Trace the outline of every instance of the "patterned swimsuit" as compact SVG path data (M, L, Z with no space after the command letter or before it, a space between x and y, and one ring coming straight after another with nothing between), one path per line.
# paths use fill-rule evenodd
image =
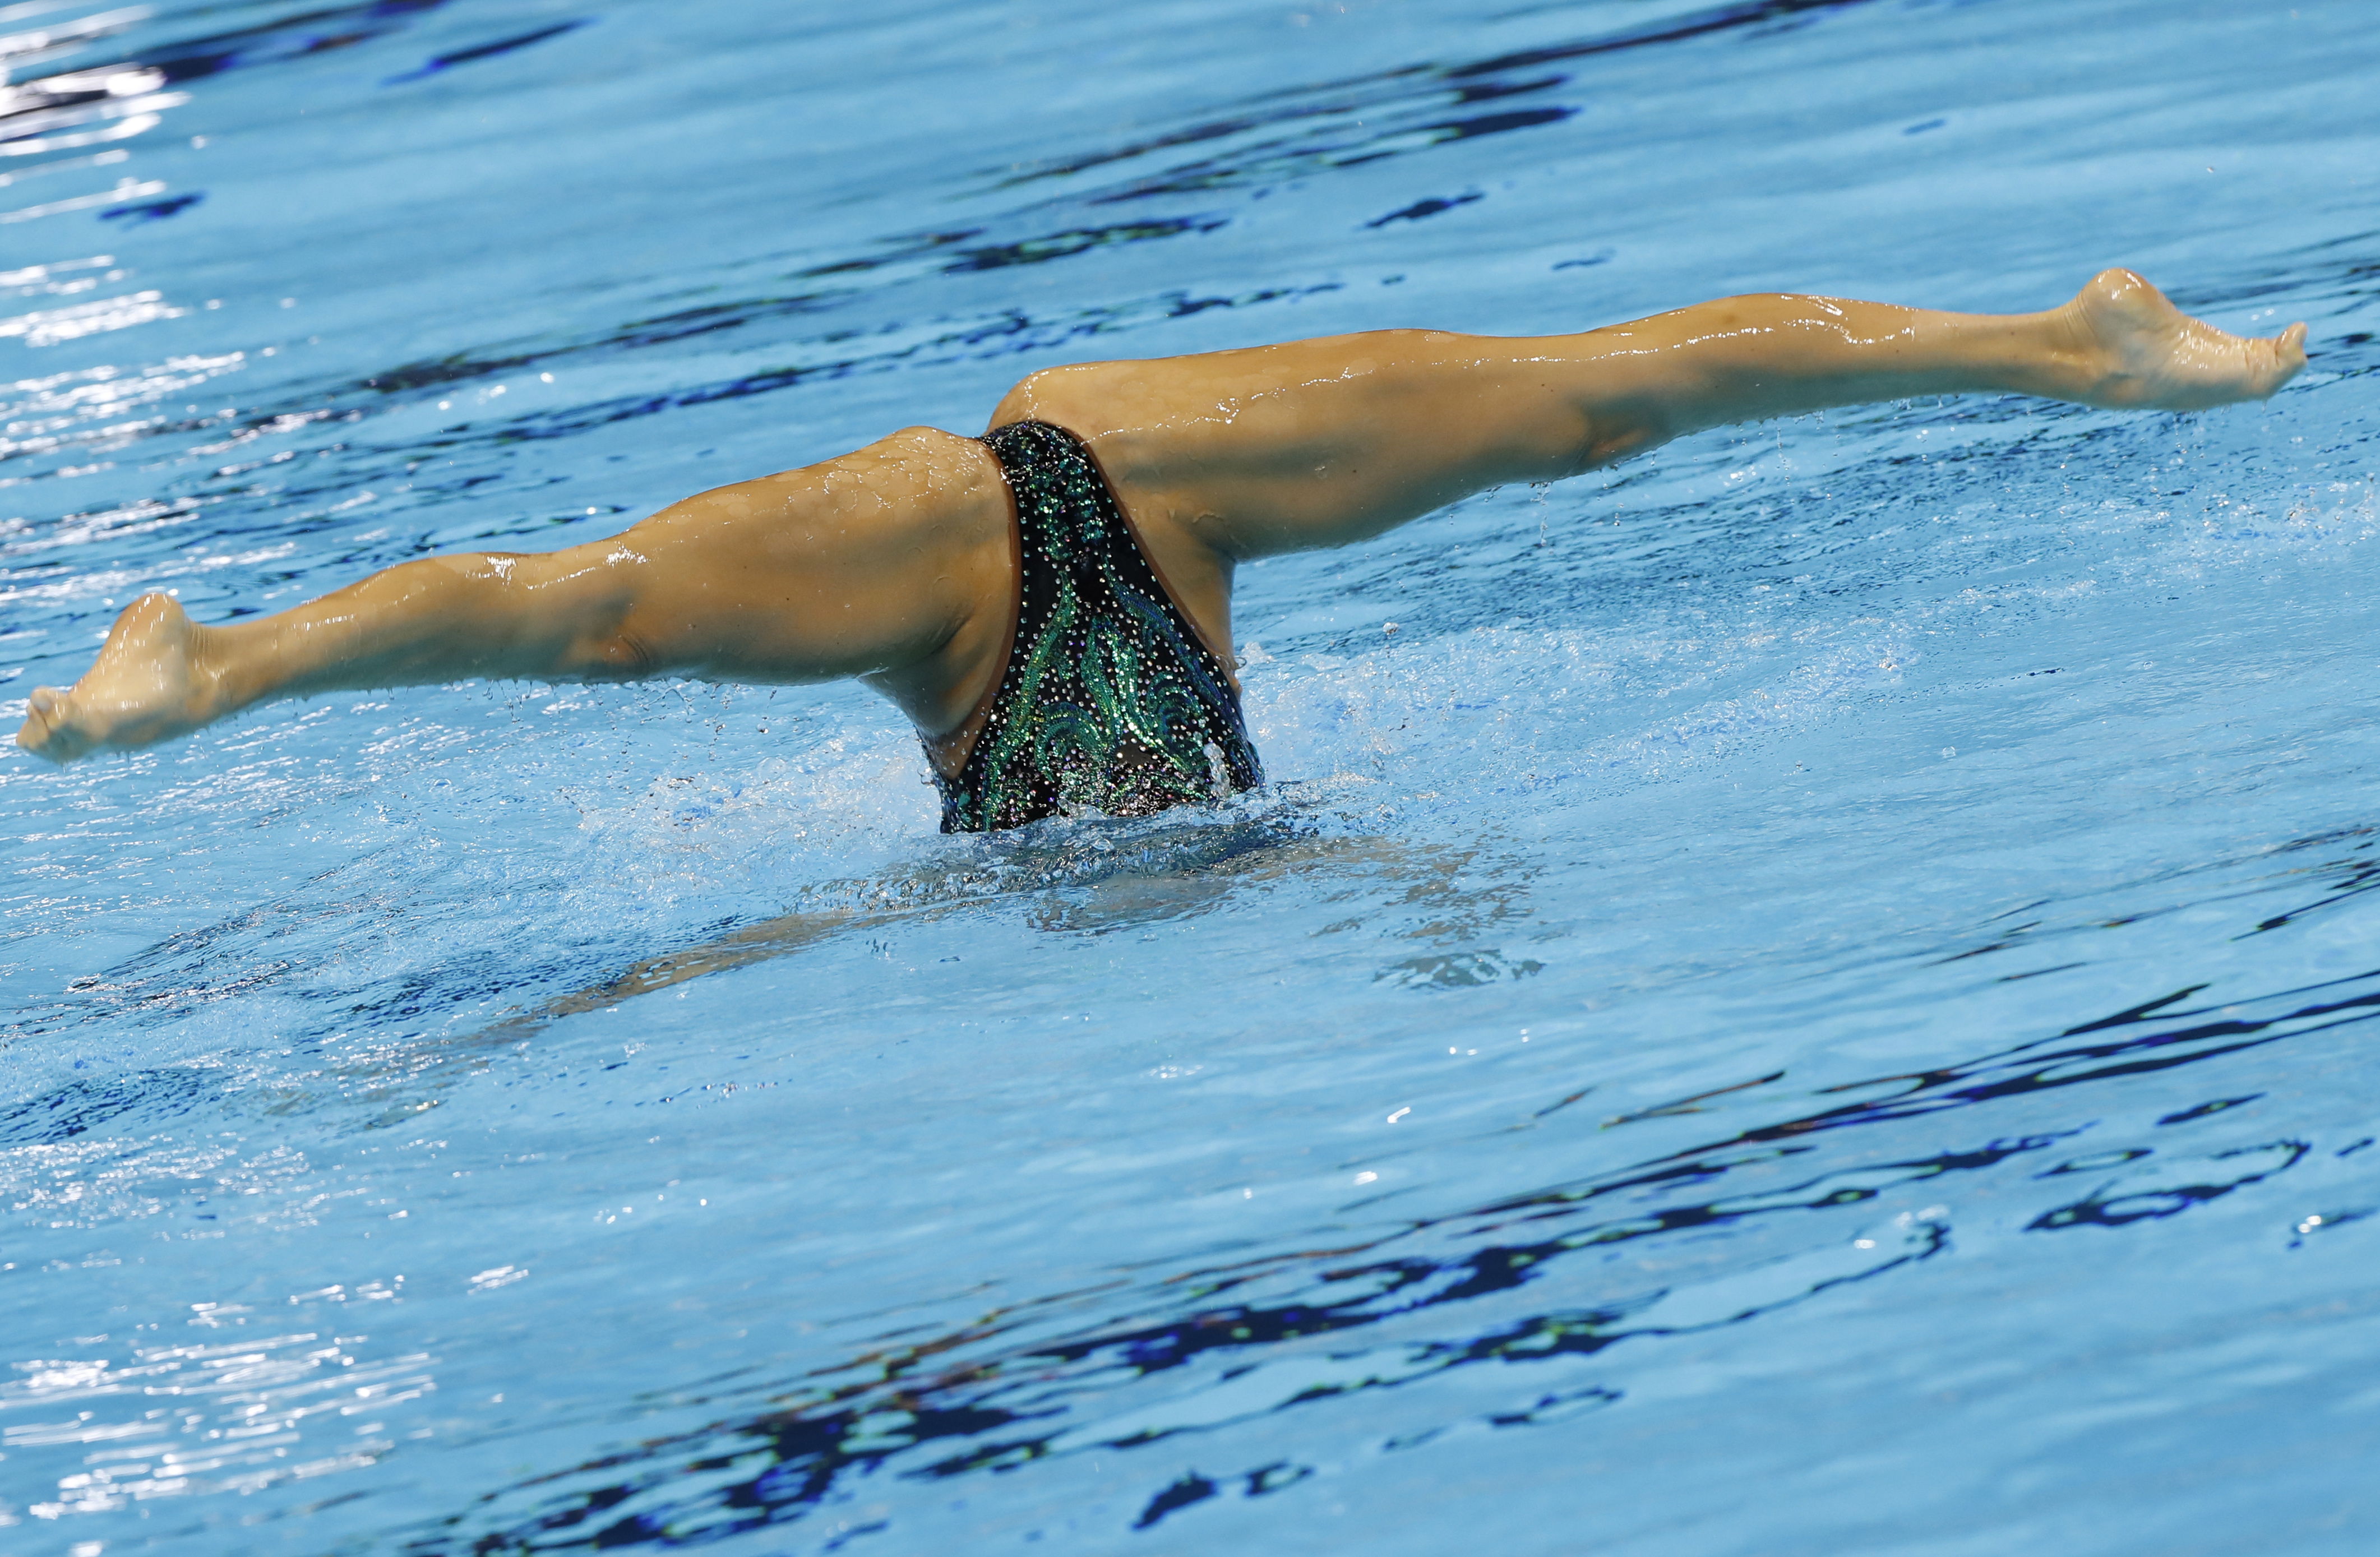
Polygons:
M1005 669L975 743L955 778L932 769L942 799L944 833L1006 830L1058 814L1145 815L1184 804L1212 801L1263 782L1229 675L1160 582L1087 450L1070 432L1045 423L1027 421L1000 428L984 438L1011 487L1018 526L1021 603Z

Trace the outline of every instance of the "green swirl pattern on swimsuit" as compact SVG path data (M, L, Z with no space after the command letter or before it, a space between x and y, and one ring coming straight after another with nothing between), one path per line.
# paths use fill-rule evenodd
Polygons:
M1263 782L1257 757L1245 728L1236 689L1155 573L1090 455L1072 434L1047 423L1023 422L998 429L983 440L1005 473L1018 515L1020 607L1008 663L982 730L955 779L934 775L943 801L943 832L1006 830L1058 814L1145 815L1184 804L1212 801Z

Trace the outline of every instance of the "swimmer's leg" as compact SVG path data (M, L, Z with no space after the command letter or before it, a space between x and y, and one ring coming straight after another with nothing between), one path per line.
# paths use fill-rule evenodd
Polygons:
M676 674L778 684L866 676L930 732L963 721L1007 647L1012 573L1008 498L996 465L978 442L915 428L837 460L699 494L666 508L616 538L545 554L455 554L404 564L280 614L215 627L195 625L169 595L146 594L121 614L92 668L69 689L36 688L18 742L38 755L64 762L100 748L135 748L182 734L263 699L328 691L492 677L599 680Z
M2106 271L2066 305L2032 315L1967 315L1815 297L1768 295L1728 298L1575 335L1517 340L1422 331L1380 332L1157 361L1097 363L1040 371L1013 390L993 423L1039 417L1084 436L1184 603L1221 641L1232 564L1252 556L1358 541L1493 484L1566 479L1701 428L1923 394L2011 392L2113 407L2193 409L2269 395L2303 366L2303 326L2263 341L2235 337L2184 315L2137 274Z
M838 936L916 916L892 912L867 913L826 911L789 915L748 926L713 941L638 961L619 974L504 1019L473 1038L473 1041L509 1041L529 1037L567 1016L607 1009L705 975L727 971L791 954Z
M1566 478L1700 427L1918 394L2020 392L2100 405L2188 409L2269 395L2303 365L2301 325L2273 340L2243 341L2185 317L2137 275L2111 270L2061 308L2025 316L1973 316L1790 295L1729 298L1583 335L1522 341L1407 330L1157 361L1093 364L1034 374L1003 400L993 424L1040 416L1085 436L1181 602L1217 642L1228 642L1230 574L1239 559L1359 540L1498 482ZM458 555L404 565L283 614L216 628L194 626L169 597L146 595L122 615L93 668L68 690L35 689L18 744L53 760L165 739L270 697L486 676L613 679L674 673L779 683L861 675L931 735L957 727L990 683L1012 633L1014 576L1007 494L993 460L975 443L917 428L836 461L697 495L609 541L545 555Z

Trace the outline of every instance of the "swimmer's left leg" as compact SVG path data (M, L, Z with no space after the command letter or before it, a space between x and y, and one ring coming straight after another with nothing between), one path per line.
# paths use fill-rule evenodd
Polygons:
M978 442L918 427L820 464L703 493L672 505L616 537L546 553L456 553L407 562L275 614L216 626L196 625L168 594L146 593L122 613L91 667L70 687L33 689L18 745L61 763L100 748L151 746L272 698L489 677L614 680L675 673L767 684L861 676L934 734L963 721L1004 656L1012 610L1009 500L998 467Z

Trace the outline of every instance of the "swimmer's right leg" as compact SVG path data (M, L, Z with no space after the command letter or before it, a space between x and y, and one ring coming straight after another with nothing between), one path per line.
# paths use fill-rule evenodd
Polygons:
M2032 314L1976 315L1791 293L1721 298L1572 335L1516 339L1421 330L1375 332L1166 359L1091 363L1039 371L1012 391L993 424L1032 417L1058 422L1086 440L1190 610L1216 634L1234 564L1274 553L1358 541L1494 484L1556 481L1627 458L1696 430L1922 395L2014 393L2114 408L2195 410L2271 395L2304 366L2302 324L2264 340L2234 336L2184 314L2140 275L2109 269L2064 304Z
M328 691L497 677L609 681L675 674L779 684L861 676L888 695L929 734L957 726L982 694L1008 645L1014 570L1008 497L996 464L978 443L920 427L822 464L704 493L665 508L618 537L549 553L464 553L407 562L279 614L217 626L198 626L169 595L145 594L121 614L92 667L68 689L35 688L18 743L60 763L104 748L138 748L188 732L261 700Z

